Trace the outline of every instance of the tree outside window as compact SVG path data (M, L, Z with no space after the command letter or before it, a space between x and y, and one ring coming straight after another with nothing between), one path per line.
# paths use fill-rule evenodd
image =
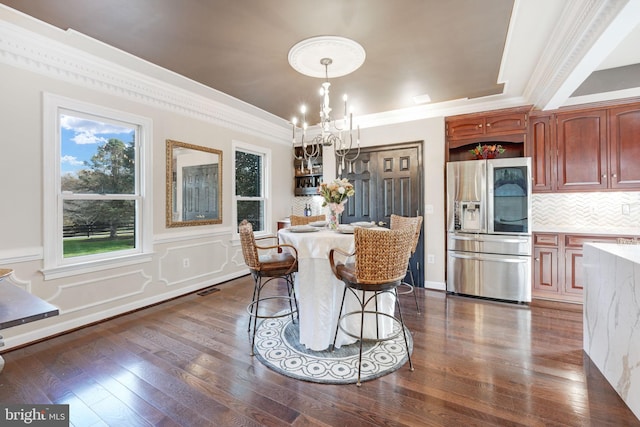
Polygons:
M236 149L235 154L235 189L237 218L237 225L246 218L253 226L254 231L260 231L265 230L265 208L264 185L264 155L262 154Z
M151 198L153 182L151 170L153 121L147 117L50 93L43 93L43 178L43 274L46 281L121 266L148 262L152 259L153 241L152 219L153 203Z
M60 116L61 138L61 188L63 227L63 257L67 258L109 252L135 249L137 245L135 235L137 211L135 126L122 123L107 122L85 117L79 117L64 112Z

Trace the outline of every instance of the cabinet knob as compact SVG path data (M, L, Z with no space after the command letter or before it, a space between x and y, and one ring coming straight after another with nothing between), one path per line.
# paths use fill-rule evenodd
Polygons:
M479 123L478 128L482 128L482 124L480 124Z
M538 262L539 262L539 258L535 258L535 261Z
M617 177L617 174L613 174L612 177L615 178Z
M604 174L603 173L602 178L606 178L607 176L608 175Z
M489 127L491 126L491 123L487 123L486 126Z

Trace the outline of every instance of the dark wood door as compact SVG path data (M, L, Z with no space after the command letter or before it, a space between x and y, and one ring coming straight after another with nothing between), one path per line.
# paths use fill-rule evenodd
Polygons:
M362 149L358 159L349 163L343 176L355 185L355 196L349 200L341 217L341 222L346 223L361 221L374 221L379 225L389 227L391 214L406 216L422 215L423 174L422 167L422 142L399 144ZM424 287L424 233L422 230L417 249L410 261L410 265L416 286Z
M219 218L217 186L218 178L218 165L212 164L207 165L189 166L183 168L183 221Z

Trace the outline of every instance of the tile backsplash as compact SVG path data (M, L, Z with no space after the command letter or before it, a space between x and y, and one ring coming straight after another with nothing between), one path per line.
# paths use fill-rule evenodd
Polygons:
M598 229L622 229L629 228L636 229L640 228L640 192L590 192L586 193L537 193L532 195L533 229L537 227L579 228ZM313 215L328 214L328 209L321 206L322 198L318 196L303 196L294 198L290 214L303 215L305 204L310 203Z
M533 230L537 227L566 227L604 229L640 228L640 192L589 192L587 193L555 193L551 194L539 193L532 195Z
M305 206L307 204L311 205L312 215L328 214L328 208L323 208L322 205L323 200L321 196L298 196L294 197L294 201L292 205L290 214L297 215L303 215Z

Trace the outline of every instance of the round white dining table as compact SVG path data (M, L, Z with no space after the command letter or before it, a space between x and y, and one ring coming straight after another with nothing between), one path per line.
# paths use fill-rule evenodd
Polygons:
M287 228L278 231L279 242L293 245L298 250L298 271L295 276L295 289L299 307L299 331L300 343L310 350L319 351L331 348L340 311L340 306L344 289L344 283L336 278L331 269L328 257L331 248L339 248L349 253L354 252L354 234L344 234L338 231L321 228L313 232L295 232ZM393 322L385 316L378 316L377 323L374 315L366 315L365 319L364 336L375 337L377 332L382 337L388 335L393 327ZM395 308L395 296L386 292L378 297L378 310L393 315ZM354 315L344 319L342 325L351 333L359 336L360 316ZM347 291L343 313L360 310L360 305L352 293ZM336 348L357 341L352 337L339 330L336 342ZM375 309L373 300L367 310Z

